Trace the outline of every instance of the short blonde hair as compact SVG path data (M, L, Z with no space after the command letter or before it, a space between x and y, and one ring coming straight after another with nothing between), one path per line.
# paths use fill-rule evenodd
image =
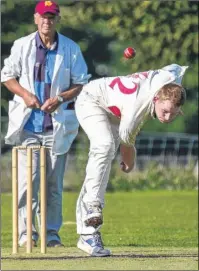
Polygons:
M159 90L159 91L157 95L160 100L169 100L173 102L175 106L181 106L185 103L186 99L186 92L184 88L180 85L173 83L169 83L165 85Z

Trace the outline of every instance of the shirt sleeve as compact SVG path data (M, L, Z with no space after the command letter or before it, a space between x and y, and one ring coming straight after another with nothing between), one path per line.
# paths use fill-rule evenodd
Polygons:
M77 45L74 53L72 53L72 57L71 72L71 76L72 84L86 84L91 76L92 75L88 74L88 69L85 61L79 46Z
M21 73L21 56L22 52L21 51L21 47L18 41L15 41L11 49L11 52L9 57L4 60L4 66L1 71L1 82L5 82L11 79L19 77Z
M120 120L119 132L119 136L121 140L121 143L128 146L131 146L135 144L136 136L138 132L138 127L135 126L139 123L137 118L136 122L134 119L134 113L132 109L134 108L130 107L126 107L128 106L124 107L123 106L121 121Z
M136 137L139 132L142 125L142 123L136 127L135 128L136 123L133 124L134 128L135 129L130 130L130 128L128 127L132 126L132 122L121 121L119 129L119 135L121 139L121 143L127 146L131 146L135 145Z

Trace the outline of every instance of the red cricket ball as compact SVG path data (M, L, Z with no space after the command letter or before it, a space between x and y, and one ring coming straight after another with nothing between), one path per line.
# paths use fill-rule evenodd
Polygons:
M136 54L136 50L135 49L131 47L127 47L124 51L124 57L128 59L134 58Z

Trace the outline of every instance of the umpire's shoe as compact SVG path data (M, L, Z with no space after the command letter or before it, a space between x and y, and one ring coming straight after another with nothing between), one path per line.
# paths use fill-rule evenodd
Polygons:
M77 245L78 248L84 251L93 257L106 257L111 255L111 251L107 249L104 249L104 246L102 241L100 232L97 232L91 235L80 235Z
M64 246L60 241L56 240L52 240L47 243L47 247L64 247Z

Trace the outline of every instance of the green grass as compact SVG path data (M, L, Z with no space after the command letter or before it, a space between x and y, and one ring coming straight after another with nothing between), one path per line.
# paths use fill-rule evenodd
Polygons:
M49 249L47 255L40 255L38 247L33 254L27 255L20 253L20 257L18 256L15 260L12 255L8 255L8 251L3 253L7 255L7 259L2 259L2 270L197 270L197 249L192 248L187 249L183 248L162 248L158 249L141 247L137 248L131 247L124 247L116 248L112 248L113 256L108 258L92 258L86 255L82 252L74 248L61 248L54 251L53 249Z
M12 254L12 243L11 198L11 194L2 194L2 230L2 270L64 270L138 270L197 270L198 224L198 210L197 191L148 191L142 192L137 191L129 193L106 193L106 205L104 211L104 224L102 231L105 246L110 247L113 253L112 257L104 259L94 259L87 256L76 248L77 238L75 220L75 205L78 193L64 193L63 206L63 215L64 221L60 234L64 243L67 248L52 249L48 249L47 254L41 255L39 251L39 247L34 249L32 254L28 255L20 247L20 253L14 257Z

